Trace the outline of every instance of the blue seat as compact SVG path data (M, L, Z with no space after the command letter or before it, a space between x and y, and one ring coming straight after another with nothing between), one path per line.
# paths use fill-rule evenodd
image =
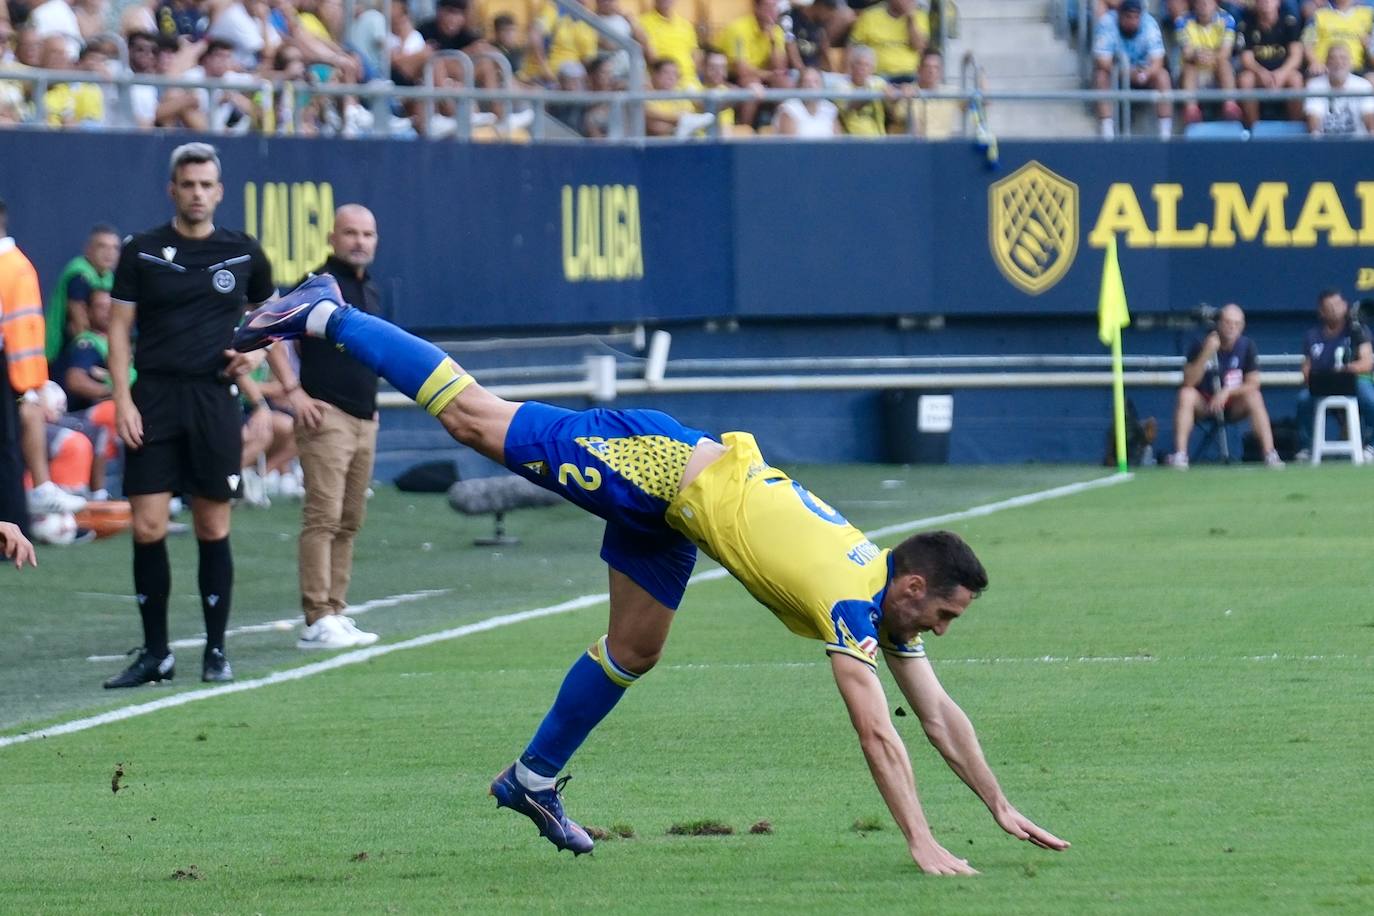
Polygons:
M1255 122L1250 131L1250 136L1255 139L1278 138L1287 138L1307 135L1308 131L1306 123L1298 121L1278 121L1262 120Z
M1249 134L1241 123L1233 121L1204 121L1187 125L1184 132L1184 137L1189 140L1226 140L1231 141L1248 139Z

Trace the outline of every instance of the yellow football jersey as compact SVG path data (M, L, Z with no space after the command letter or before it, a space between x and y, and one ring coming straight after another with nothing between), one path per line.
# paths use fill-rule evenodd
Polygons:
M666 521L728 570L795 634L823 641L828 653L845 653L874 665L878 648L908 657L924 657L925 651L920 639L898 646L889 639L882 624L881 604L890 574L889 551L875 546L840 514L781 471L766 464L752 435L735 431L721 437L730 450L709 466L669 504Z
M1304 37L1313 59L1324 65L1332 43L1343 43L1349 48L1354 69L1357 73L1363 69L1365 58L1365 49L1374 30L1374 8L1357 4L1343 12L1331 7L1324 7L1316 10L1308 24Z

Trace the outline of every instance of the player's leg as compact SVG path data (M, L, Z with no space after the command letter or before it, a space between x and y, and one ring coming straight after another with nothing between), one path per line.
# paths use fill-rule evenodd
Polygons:
M291 293L266 304L249 315L234 337L233 347L241 353L260 348L274 341L311 336L327 339L378 374L439 419L454 438L500 463L508 424L518 406L481 389L461 367L437 347L380 318L346 305L333 278L323 274L313 278Z
M562 814L558 775L594 729L611 712L629 688L658 661L695 560L695 548L677 533L655 538L608 524L602 554L610 566L610 620L608 632L576 660L566 676L553 704L518 762L498 776L490 788L499 806L510 807L532 818L544 836L560 848L570 848L576 853L590 851L592 844L578 825ZM548 811L556 811L556 817L545 816Z
M104 681L105 688L125 688L172 678L175 674L174 661L168 642L167 607L171 584L171 572L165 541L169 518L170 492L139 493L142 471L150 462L160 463L161 446L149 445L139 450L128 450L125 471L125 491L131 507L131 517L133 582L139 609L143 634L143 647L136 659L122 672Z

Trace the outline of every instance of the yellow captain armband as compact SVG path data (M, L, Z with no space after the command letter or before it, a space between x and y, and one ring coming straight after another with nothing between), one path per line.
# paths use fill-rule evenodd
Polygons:
M437 417L447 405L476 380L471 375L465 372L451 359L445 359L431 374L421 387L415 398L416 402L432 415Z

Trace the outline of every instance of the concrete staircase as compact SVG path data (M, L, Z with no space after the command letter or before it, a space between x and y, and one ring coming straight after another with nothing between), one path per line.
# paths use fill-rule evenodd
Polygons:
M1072 90L1081 88L1076 54L1066 38L1057 38L1050 20L1050 0L958 0L958 37L951 37L946 52L946 80L957 87L963 53L971 50L978 64L985 70L987 90ZM998 137L1088 137L1096 135L1095 120L1081 103L991 103L987 106L991 127Z

